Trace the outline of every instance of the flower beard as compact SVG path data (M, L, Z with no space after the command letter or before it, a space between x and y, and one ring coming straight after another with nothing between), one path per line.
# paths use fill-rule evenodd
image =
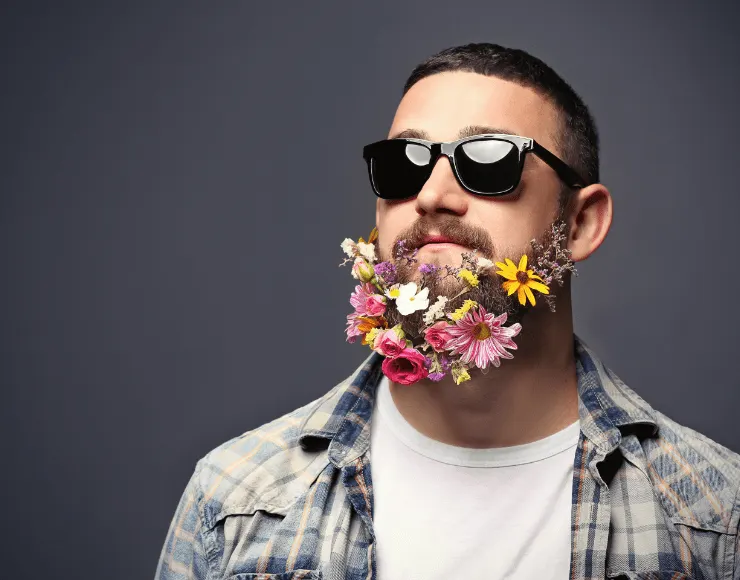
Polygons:
M429 289L429 301L432 305L440 295L448 298L447 307L451 309L457 309L467 300L472 300L483 306L489 312L493 312L497 314L507 313L507 324L520 322L528 308L519 304L515 295L509 296L502 287L500 278L494 275L479 276L478 286L453 299L462 290L466 287L466 283L452 276L442 279L414 276L415 267L397 268L399 282L404 283L422 280L422 284ZM385 315L390 328L400 323L408 337L416 344L422 341L424 329L428 326L424 320L424 311L417 311L405 316L399 313L395 303L391 301L388 305ZM408 268L410 276L404 271Z
M516 294L508 295L502 284L502 278L494 273L495 267L491 268L488 273L478 275L478 285L471 289L464 281L453 275L443 277L419 273L420 263L401 263L394 261L397 273L396 281L403 284L413 281L429 289L429 303L433 304L441 295L448 298L447 309L457 309L467 300L473 300L490 312L497 314L507 313L507 325L520 323L531 306L520 304ZM427 325L424 320L424 311L417 311L407 315L400 315L394 301L389 301L385 315L390 328L400 323L410 340L415 344L424 342L423 333ZM529 263L534 264L552 244L552 227L561 222L554 221L540 237L533 241L529 250L520 252L512 251L502 252L503 256L527 254ZM478 244L465 245L476 249L478 255L494 261L491 243L482 238L480 233L476 233L474 237ZM457 296L464 288L468 288L466 292Z

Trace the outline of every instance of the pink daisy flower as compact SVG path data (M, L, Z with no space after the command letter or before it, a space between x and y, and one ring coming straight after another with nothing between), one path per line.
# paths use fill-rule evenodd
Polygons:
M364 334L359 330L359 326L362 322L357 312L347 315L347 327L345 331L347 336L347 342L354 343L357 339L357 338L362 336Z
M466 313L464 317L445 330L452 338L444 345L453 355L461 354L461 361L467 364L473 362L479 369L485 369L489 363L496 367L500 367L500 358L512 359L513 355L505 349L517 350L517 346L512 339L521 332L521 326L518 322L508 327L503 326L507 319L506 312L498 316L487 312L481 305Z

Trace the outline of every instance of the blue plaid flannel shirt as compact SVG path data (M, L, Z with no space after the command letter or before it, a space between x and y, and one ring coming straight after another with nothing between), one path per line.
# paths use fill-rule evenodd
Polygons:
M370 456L370 419L382 358L374 352L354 374L318 400L217 447L198 462L176 510L156 569L156 580L215 579L244 580L329 579L376 579L373 520L373 493ZM581 432L573 469L570 579L740 579L739 537L740 499L740 456L656 411L628 387L576 337L575 341Z

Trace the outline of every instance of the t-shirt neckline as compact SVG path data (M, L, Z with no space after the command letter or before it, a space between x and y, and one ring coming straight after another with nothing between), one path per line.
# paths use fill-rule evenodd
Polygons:
M437 462L464 467L504 467L521 465L544 460L564 452L576 446L579 438L580 430L580 421L575 422L561 430L542 439L528 443L514 446L481 449L454 446L437 441L421 433L409 424L394 404L390 390L389 380L384 375L378 386L376 396L376 412L381 420L401 442L413 451Z

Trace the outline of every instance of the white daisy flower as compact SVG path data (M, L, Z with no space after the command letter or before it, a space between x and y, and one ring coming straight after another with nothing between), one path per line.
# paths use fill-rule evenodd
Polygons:
M374 244L358 242L357 247L361 255L366 258L369 262L374 263L376 260L375 248Z
M444 309L448 300L448 298L444 296L439 296L437 300L427 311L424 315L424 321L426 325L432 324L436 320L444 316Z
M389 298L390 299L394 300L398 298L400 294L400 285L398 284L394 284L388 288L389 289L385 291L385 296Z
M396 306L399 313L405 316L417 311L426 309L429 305L429 301L428 296L429 292L429 288L425 288L417 292L417 285L413 282L399 286L399 295L396 299Z

